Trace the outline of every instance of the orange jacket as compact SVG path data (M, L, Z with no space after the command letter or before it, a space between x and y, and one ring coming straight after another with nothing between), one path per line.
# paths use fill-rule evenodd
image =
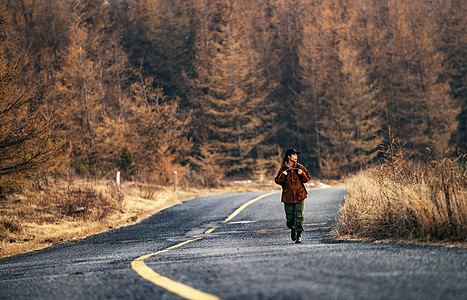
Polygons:
M307 198L307 192L303 184L304 183L308 182L311 178L308 171L304 166L300 164L296 165L290 169L286 166L282 165L275 178L275 183L276 183L282 186L282 196L281 201L290 204L294 204L302 201ZM302 174L298 175L298 168L302 169ZM284 170L287 170L287 175L282 174Z

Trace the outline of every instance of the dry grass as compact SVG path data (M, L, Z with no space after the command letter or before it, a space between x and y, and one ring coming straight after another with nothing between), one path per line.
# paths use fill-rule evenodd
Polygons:
M348 191L345 202L340 209L340 221L337 232L340 237L374 240L383 240L395 242L412 242L454 244L458 246L467 246L467 173L463 170L458 170L459 162L446 159L427 163L413 163L407 160L400 160L385 166L364 171L347 179L346 184Z
M136 223L164 209L192 198L223 193L278 189L276 184L269 182L251 182L247 183L237 182L226 182L220 187L215 189L183 187L179 187L176 194L173 187L163 187L145 182L126 182L117 186L114 182L102 180L86 180L74 178L69 180L63 179L49 179L48 184L42 184L40 188L32 184L23 188L23 192L9 195L0 202L0 257L4 257L44 248L54 244L82 238L94 234Z

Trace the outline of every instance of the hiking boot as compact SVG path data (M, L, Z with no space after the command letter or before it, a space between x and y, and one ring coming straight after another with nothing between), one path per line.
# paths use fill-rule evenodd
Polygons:
M296 241L296 233L294 229L291 229L291 239L294 241Z
M296 234L295 244L296 243L301 243L301 233L299 230Z

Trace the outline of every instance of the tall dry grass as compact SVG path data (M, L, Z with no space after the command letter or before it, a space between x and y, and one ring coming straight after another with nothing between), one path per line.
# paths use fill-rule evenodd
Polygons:
M129 181L119 185L112 181L102 179L98 180L78 178L51 178L40 184L30 181L26 183L21 192L11 193L4 198L0 200L0 257L13 255L43 248L54 244L82 238L94 234L135 223L161 210L191 197L195 193L186 193L181 191L175 195L173 188L160 186L149 182Z
M82 237L92 231L108 229L106 221L112 216L122 212L123 206L123 190L115 185L103 183L97 184L91 181L81 180L74 180L56 179L42 186L35 185L33 181L26 183L23 191L7 195L0 203L0 257L40 248L55 243Z
M375 240L405 240L466 242L467 234L467 172L459 168L459 160L446 159L436 160L429 162L412 162L401 157L378 168L369 169L361 172L347 179L346 184L349 190L344 202L340 209L340 220L337 232L341 236L350 236L356 238L365 238Z

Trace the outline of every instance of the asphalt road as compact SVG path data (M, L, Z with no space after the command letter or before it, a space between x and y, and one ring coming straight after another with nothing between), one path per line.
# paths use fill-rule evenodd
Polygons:
M462 249L407 245L338 242L327 235L335 224L339 202L343 201L345 189L310 190L305 206L305 230L302 244L293 243L285 226L285 217L279 193L263 197L245 207L229 221L223 222L239 207L265 193L252 193L230 194L194 199L163 211L137 225L122 228L74 242L67 243L27 254L0 260L0 299L183 299L178 292L188 287L222 299L467 299L467 251ZM149 280L168 281L174 292ZM144 267L150 280L143 279Z

